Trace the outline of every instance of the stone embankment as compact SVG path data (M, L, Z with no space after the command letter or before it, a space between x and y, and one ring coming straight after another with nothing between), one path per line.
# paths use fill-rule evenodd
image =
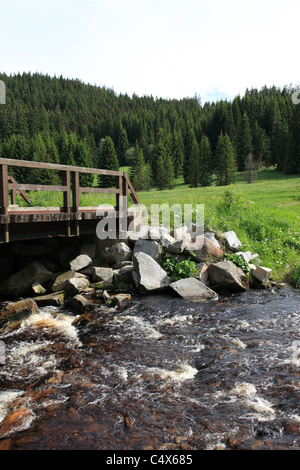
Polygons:
M15 243L5 255L1 275L0 294L4 300L18 299L17 303L9 306L0 313L0 329L9 321L17 321L44 306L65 306L77 313L83 314L96 305L105 303L110 307L123 308L129 305L134 293L147 294L163 292L169 292L185 299L200 302L217 300L220 294L242 292L250 288L269 285L271 270L259 265L259 255L241 251L242 245L236 234L230 231L217 236L215 231L207 229L203 234L193 224L189 227L183 226L169 233L164 227L153 227L143 226L141 231L128 234L127 241L112 240L105 246L98 242L73 240L68 242L52 239L37 244ZM163 269L162 254L167 254L178 262L190 259L195 260L196 276L175 280ZM248 265L250 276L234 263L224 257L224 253L234 253L242 258ZM11 271L9 276L5 275L6 271Z

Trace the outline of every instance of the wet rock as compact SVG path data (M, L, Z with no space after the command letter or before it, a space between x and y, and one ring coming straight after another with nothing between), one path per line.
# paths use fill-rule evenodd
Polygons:
M47 270L43 264L37 261L33 261L23 269L15 274L11 276L5 281L1 284L0 289L0 294L9 297L11 296L18 297L28 294L31 290L32 284L35 282L42 284L48 281L52 278L53 274L51 271Z
M38 282L34 282L32 286L32 290L34 294L44 294L46 293L46 289L39 283Z
M203 235L199 235L192 240L186 247L186 251L190 251L190 252L194 253L195 257L198 262L205 262L209 260L215 261L223 255L223 251L219 247L215 245L215 243L208 238Z
M137 288L144 292L149 292L164 289L170 285L171 281L167 274L157 262L150 256L144 253L140 252L134 256L133 261L136 272L135 280L137 283Z
M94 267L92 273L92 277L93 281L97 282L100 281L105 281L112 282L113 280L113 270L112 268L102 267Z
M272 269L264 267L258 266L260 267L257 267L251 271L254 277L260 281L262 283L266 283L269 281L272 270Z
M95 303L90 299L86 297L81 294L78 294L67 301L67 306L79 313L83 314L84 313L89 309L94 307Z
M86 290L90 285L89 279L83 278L72 277L72 278L68 280L65 286L65 290L68 295L73 296L78 294Z
M80 254L69 262L69 266L70 270L75 271L79 271L84 268L85 268L91 264L92 264L92 260L93 261L91 257L85 254Z
M114 284L108 281L99 281L99 282L91 284L91 286L90 287L94 289L101 289L99 290L107 289L109 290L114 288Z
M222 236L225 242L229 248L233 251L237 251L242 245L241 241L238 238L235 232L233 231L230 231L223 233Z
M84 274L75 272L73 271L68 271L66 272L61 274L56 277L53 284L51 288L52 292L56 292L64 290L68 282L71 278L85 278L86 280L86 276Z
M9 322L13 322L21 320L33 314L39 314L39 309L35 301L29 298L14 303L6 307L0 314L0 328L2 328L5 324Z
M111 296L109 299L110 305L114 307L123 308L124 308L128 307L131 302L131 295L129 294L116 294L118 295Z
M132 254L132 250L124 242L120 242L115 244L110 247L106 247L102 252L102 256L108 263L112 265L117 263L119 262L131 260Z
M133 252L133 256L139 252L142 252L147 254L153 258L155 260L158 253L159 246L157 242L152 240L141 240L143 239L136 241Z
M194 278L188 278L182 279L177 281L170 284L170 288L171 288L179 295L183 298L187 300L199 301L216 300L218 299L218 294L209 288L204 284L200 281Z
M62 292L57 292L50 294L42 296L34 297L34 300L39 307L51 306L55 306L60 307L64 305L65 295L65 291L60 291Z
M209 281L211 288L217 291L217 292L222 291L232 292L232 293L244 291L249 288L247 277L242 270L230 261L226 260L218 263L213 263L208 266L208 275Z

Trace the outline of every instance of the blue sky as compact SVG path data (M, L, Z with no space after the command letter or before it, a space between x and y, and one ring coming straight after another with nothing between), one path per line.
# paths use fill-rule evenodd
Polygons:
M200 0L87 0L0 0L0 71L7 73L37 72L69 78L79 78L84 82L112 88L118 93L124 93L177 99L200 95L202 103L208 100L231 99L238 94L243 94L246 88L268 86L299 85L299 55L298 53L300 0L253 0L249 2L242 0L210 0L205 2Z

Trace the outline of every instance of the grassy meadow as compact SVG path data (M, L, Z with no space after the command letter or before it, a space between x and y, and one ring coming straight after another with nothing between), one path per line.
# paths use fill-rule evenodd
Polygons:
M194 208L198 204L204 204L204 211L205 225L219 232L230 230L235 231L243 245L243 251L257 252L263 265L272 268L272 279L278 281L291 281L295 286L300 287L300 175L286 175L271 169L259 171L257 181L249 184L245 181L242 173L236 173L236 181L234 185L224 187L214 186L195 188L190 188L184 184L182 179L177 179L174 189L158 191L154 188L147 192L138 192L141 203L150 211L152 204L167 204L171 206L175 204L192 204ZM63 193L49 193L40 191L35 193L29 192L28 194L32 201L32 206L63 206ZM80 200L81 206L95 206L108 203L115 204L115 197L111 195L104 195L82 194ZM18 203L23 205L24 201L19 198ZM126 166L121 171L129 171Z

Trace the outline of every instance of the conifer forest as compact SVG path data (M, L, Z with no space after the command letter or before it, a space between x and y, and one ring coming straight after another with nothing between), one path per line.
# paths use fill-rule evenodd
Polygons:
M300 105L295 105L291 98L294 89L291 85L281 88L247 89L244 96L237 95L233 100L203 103L198 95L178 100L136 95L118 94L112 89L84 83L78 79L74 80L38 74L24 73L11 75L0 74L0 79L6 84L6 105L0 106L0 156L4 158L38 161L116 170L123 166L130 167L130 177L136 190L161 189L172 189L176 178L183 177L185 183L192 187L208 186L214 184L222 186L234 183L235 171L248 171L255 168L272 167L286 174L300 173ZM17 168L10 173L20 183L24 182L41 183L39 173L32 170L19 174ZM50 171L48 176L43 176L43 184L59 184L59 176ZM110 185L112 181L100 181L84 181L83 183Z

